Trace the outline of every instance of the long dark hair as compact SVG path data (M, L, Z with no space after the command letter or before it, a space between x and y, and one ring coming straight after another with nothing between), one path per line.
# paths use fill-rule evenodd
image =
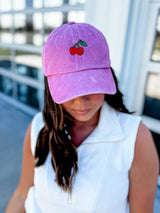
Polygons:
M51 97L48 85L47 79L45 77L45 86L44 105L43 114L44 126L39 133L37 140L37 143L35 153L35 157L36 167L43 165L48 155L49 151L51 152L52 156L52 165L56 175L56 181L59 186L65 191L70 191L71 193L73 180L78 170L78 164L77 166L78 159L76 147L67 133L67 126L71 125L73 124L72 120L68 114L64 111L61 104L56 104ZM117 79L112 68L111 69L114 78L117 89L116 94L112 95L105 94L105 101L112 107L116 110L121 112L130 113L123 103L123 96L118 87Z

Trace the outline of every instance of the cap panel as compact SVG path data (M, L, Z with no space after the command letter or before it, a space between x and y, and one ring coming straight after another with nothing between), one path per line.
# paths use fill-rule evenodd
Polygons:
M75 61L76 63L75 57L70 57L72 56L69 52L69 50L72 45L72 40L73 40L72 36L72 32L70 27L65 27L65 25L63 25L56 31L55 35L53 30L50 36L46 42L44 48L42 58L42 62L44 62L45 66L44 74L47 76L64 73L68 71L70 67L71 68L75 68Z
M44 47L42 59L45 65L44 74L47 76L61 74L69 72L83 70L88 69L101 68L105 68L110 67L109 50L105 39L102 33L98 30L92 26L87 24L74 24L70 25L66 24L61 26L58 30L52 32L49 37ZM82 47L80 44L78 45L84 49L84 53L81 55L76 54L72 56L69 51L71 47L72 47L80 40L84 41L87 45L87 47Z

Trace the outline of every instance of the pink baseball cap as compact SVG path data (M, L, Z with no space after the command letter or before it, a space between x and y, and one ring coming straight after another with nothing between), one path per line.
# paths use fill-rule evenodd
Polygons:
M97 29L89 24L83 23L78 23L70 22L70 23L62 25L51 32L44 46L42 54L42 63L44 75L47 77L50 91L52 97L55 102L59 104L80 96L91 94L103 93L106 94L116 94L116 88L115 84L110 67L110 63L109 50L108 45L105 38L101 32Z

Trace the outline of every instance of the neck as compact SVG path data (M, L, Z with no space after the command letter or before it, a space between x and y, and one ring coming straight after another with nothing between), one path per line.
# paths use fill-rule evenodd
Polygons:
M96 127L98 124L100 112L100 109L90 120L86 121L79 121L74 119L73 121L72 119L72 124L68 129L70 135L74 144L78 147L92 132Z
M72 140L77 147L89 136L96 127L98 123L99 119L99 115L100 113L99 111L92 117L93 118L87 121L83 121L85 122L75 120L73 125L70 129L69 127L69 132L72 138Z

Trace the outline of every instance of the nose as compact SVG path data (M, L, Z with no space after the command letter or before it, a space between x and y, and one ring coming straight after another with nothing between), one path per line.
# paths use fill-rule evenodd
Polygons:
M86 96L81 96L73 99L74 103L80 104L84 104L88 102L90 100L90 96L88 95L84 95Z

